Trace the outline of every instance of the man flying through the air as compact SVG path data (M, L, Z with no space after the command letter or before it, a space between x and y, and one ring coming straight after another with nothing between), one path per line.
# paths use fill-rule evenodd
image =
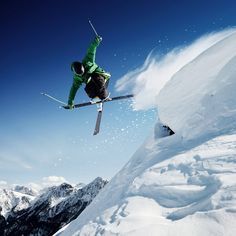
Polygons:
M90 45L84 58L82 62L76 61L71 64L71 69L73 73L73 83L69 93L68 104L71 110L74 108L74 99L78 89L84 83L86 84L85 89L87 95L91 98L93 102L97 102L101 100L105 100L109 99L109 94L107 90L108 81L111 76L110 74L106 72L100 67L95 63L96 50L102 40L101 36L97 36ZM97 109L102 109L102 103L98 103L100 107Z

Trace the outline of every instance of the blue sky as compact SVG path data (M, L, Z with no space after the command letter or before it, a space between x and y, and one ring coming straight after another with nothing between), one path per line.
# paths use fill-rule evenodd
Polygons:
M94 37L94 33L88 23L89 17L103 40L97 51L96 63L112 74L110 85L110 92L114 95L120 95L114 88L116 82L121 76L142 65L151 50L155 49L160 54L165 54L175 47L189 43L205 33L218 30L235 25L236 19L235 11L236 7L235 1L155 1L151 0L127 1L122 0L116 1L88 1L56 0L44 1L43 0L0 1L0 27L1 31L0 44L1 57L0 68L1 91L0 96L1 109L0 124L0 179L12 183L26 183L38 180L46 176L62 176L71 182L88 182L98 176L109 179L122 167L151 132L156 120L156 111L152 109L147 111L132 111L129 101L106 104L100 133L97 137L92 136L96 115L95 107L90 107L72 111L66 111L58 108L57 104L40 95L40 92L46 92L66 102L72 81L70 66L71 61L82 59L90 42ZM78 92L76 98L77 103L87 99L82 87Z

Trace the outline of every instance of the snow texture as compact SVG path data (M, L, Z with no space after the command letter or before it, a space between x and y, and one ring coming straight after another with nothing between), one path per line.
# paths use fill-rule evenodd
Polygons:
M176 60L182 54L178 54L173 59L176 69L162 85L162 89L158 88L159 82L151 81L152 89L151 93L158 109L160 120L169 126L175 131L175 135L164 137L158 134L160 123L158 119L154 132L133 156L123 168L107 185L79 217L56 235L105 236L141 236L145 235L152 236L183 236L187 235L198 236L232 236L236 235L236 99L235 93L236 89L236 35L235 30L229 30L211 35L211 40L207 37L201 39L202 49L193 55L190 53L196 44L190 45L184 53L190 55L185 62ZM163 73L170 67L162 65ZM141 107L145 104L138 104L139 97L136 105ZM156 73L156 81L160 75Z

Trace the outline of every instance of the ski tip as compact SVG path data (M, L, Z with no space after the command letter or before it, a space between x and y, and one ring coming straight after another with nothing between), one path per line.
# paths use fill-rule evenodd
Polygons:
M97 135L99 132L97 129L95 132L94 130L93 136Z

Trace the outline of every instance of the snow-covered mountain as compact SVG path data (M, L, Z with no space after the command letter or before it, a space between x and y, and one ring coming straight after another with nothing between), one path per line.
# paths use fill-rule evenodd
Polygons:
M133 156L130 160L98 195L79 217L55 235L63 236L73 235L88 236L102 235L106 236L117 235L124 236L190 236L232 236L236 235L236 100L236 32L232 31L206 49L178 70L164 86L162 90L156 94L156 104L158 108L159 116L154 132ZM174 135L165 137L159 133L162 121L175 131ZM158 80L158 73L155 78Z
M34 200L35 197L31 195L24 193L21 191L17 191L17 188L12 190L13 189L9 189L5 188L4 189L0 189L0 205L2 208L2 214L6 216L10 211L17 211L22 210L30 206L30 202ZM31 190L27 188L29 192Z
M28 204L23 207L19 208L19 203L17 206L18 209L13 208L8 210L7 219L8 224L6 231L6 235L16 236L21 235L51 235L60 229L63 225L67 224L78 216L91 202L98 193L108 182L99 177L87 185L80 184L73 187L69 183L64 183L58 186L50 187L41 191L41 193L34 198L32 197L31 201L27 202ZM18 190L33 193L28 189L23 187L17 188ZM5 199L9 200L11 195L5 190L2 191L7 194ZM24 196L22 193L17 193ZM8 191L11 193L14 191Z
M15 187L14 185L14 191L24 194L32 196L36 196L38 195L38 191L34 189L24 186L20 185L16 185Z

